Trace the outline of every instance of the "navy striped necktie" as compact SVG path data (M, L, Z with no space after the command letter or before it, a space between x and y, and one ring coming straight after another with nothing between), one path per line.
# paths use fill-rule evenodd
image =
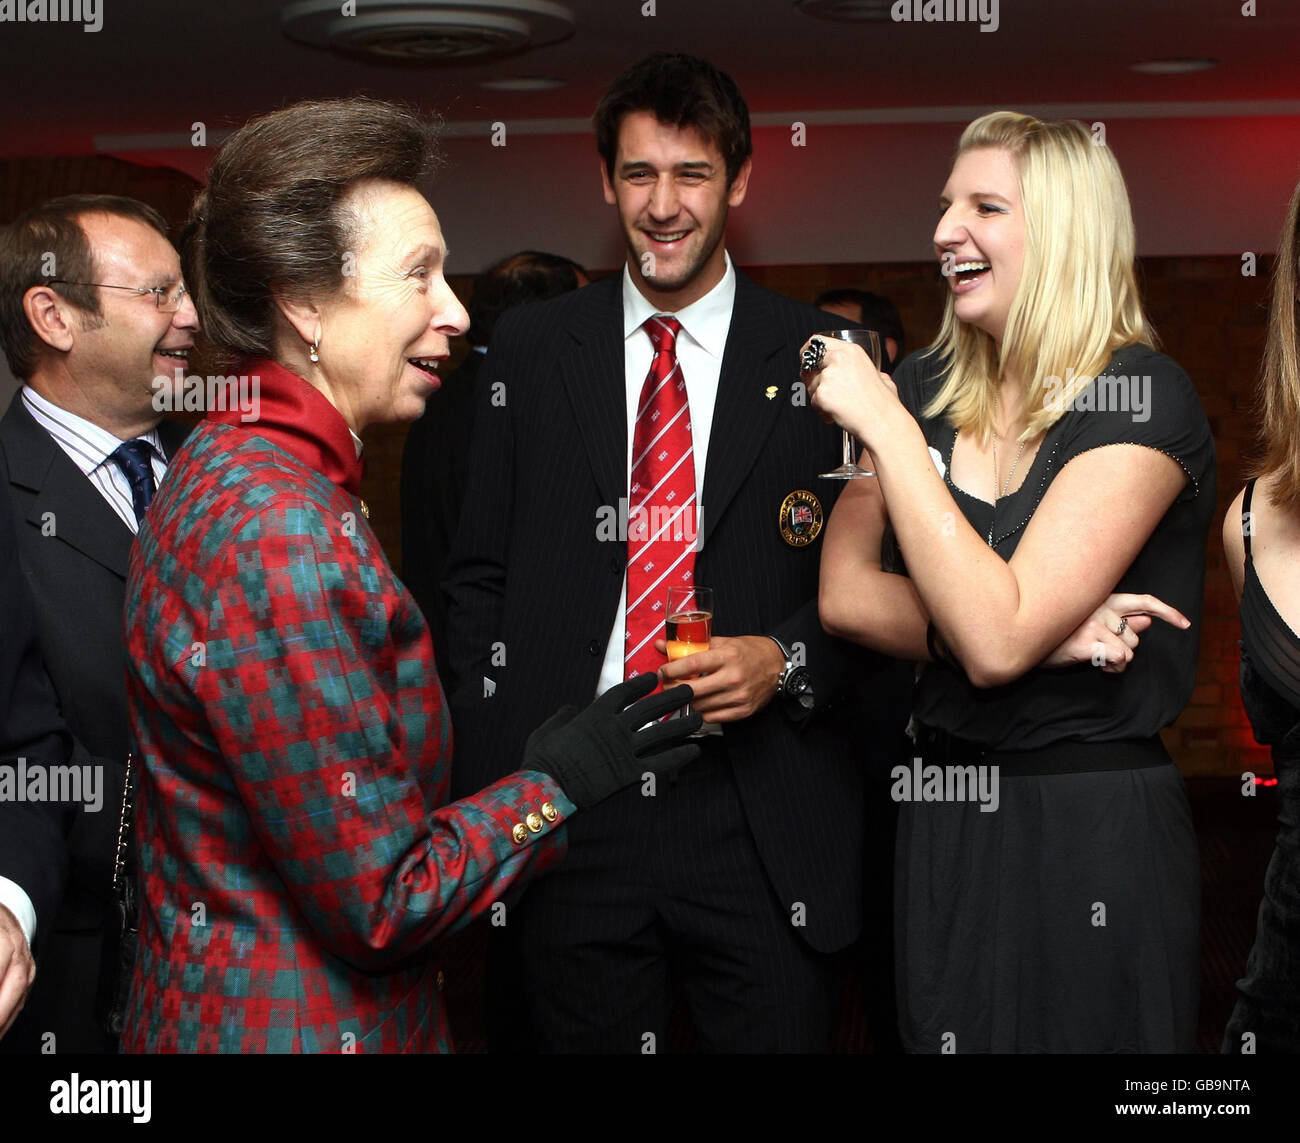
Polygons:
M129 482L137 525L141 522L147 509L153 498L155 488L151 461L154 449L147 440L136 438L122 443L109 457L120 467Z

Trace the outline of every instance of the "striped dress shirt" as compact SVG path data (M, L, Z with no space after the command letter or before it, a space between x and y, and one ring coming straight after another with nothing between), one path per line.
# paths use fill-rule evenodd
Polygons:
M111 432L52 403L25 384L21 389L22 399L27 410L87 477L133 534L138 530L129 482L121 467L109 457L123 442ZM156 487L160 482L168 466L158 431L154 428L138 437L150 443L153 451L151 460Z

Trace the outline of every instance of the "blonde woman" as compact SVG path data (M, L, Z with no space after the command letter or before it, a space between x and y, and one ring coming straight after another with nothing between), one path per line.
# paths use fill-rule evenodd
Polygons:
M1272 306L1261 383L1263 457L1226 515L1223 530L1224 548L1240 607L1242 657L1240 679L1242 698L1258 741L1271 746L1278 787L1279 827L1277 844L1266 872L1255 940L1224 1039L1223 1052L1300 1053L1300 634L1300 578L1294 573L1300 556L1300 339L1296 311L1300 293L1300 185L1291 199L1274 269Z
M1187 702L1194 684L1206 540L1215 501L1215 450L1206 418L1187 374L1154 347L1134 279L1135 237L1124 181L1112 153L1081 125L998 111L968 125L943 193L934 243L950 292L936 343L902 363L891 383L851 344L827 342L809 386L814 405L864 441L879 479L854 481L833 510L821 566L821 617L827 630L890 654L926 661L916 695L918 778L894 785L900 802L896 905L900 1025L906 1048L921 1052L1163 1052L1192 1050L1196 1028L1199 890L1195 841L1183 782L1157 737ZM948 776L941 788L920 781L930 767L980 766L986 797ZM1129 609L1160 613L1136 658ZM881 546L888 527L907 571L905 576L882 571ZM1061 654L1089 630L1100 632L1094 658ZM1099 669L1120 654L1128 670Z

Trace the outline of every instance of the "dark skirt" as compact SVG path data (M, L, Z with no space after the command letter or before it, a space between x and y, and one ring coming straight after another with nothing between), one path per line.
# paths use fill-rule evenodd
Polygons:
M1125 1053L1194 1051L1198 1008L1200 886L1196 841L1182 776L1172 763L1152 767L1036 776L1000 776L997 811L983 813L977 801L902 803L897 838L895 925L900 1029L905 1049L912 1052ZM1116 743L1108 760L1114 765L1131 746Z
M1286 758L1274 753L1274 767L1278 779L1279 829L1275 848L1265 874L1263 898L1259 910L1255 941L1248 959L1245 977L1236 984L1239 996L1226 1030L1222 1050L1228 1054L1240 1053L1247 1045L1257 1053L1300 1054L1300 758ZM1244 1038L1253 1032L1253 1042Z

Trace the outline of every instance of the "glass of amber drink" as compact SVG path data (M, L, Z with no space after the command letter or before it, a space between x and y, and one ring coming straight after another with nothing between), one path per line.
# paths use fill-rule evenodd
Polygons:
M714 606L714 594L712 588L696 587L672 587L668 589L665 626L668 659L672 661L709 649ZM690 707L685 706L682 714L689 713Z

